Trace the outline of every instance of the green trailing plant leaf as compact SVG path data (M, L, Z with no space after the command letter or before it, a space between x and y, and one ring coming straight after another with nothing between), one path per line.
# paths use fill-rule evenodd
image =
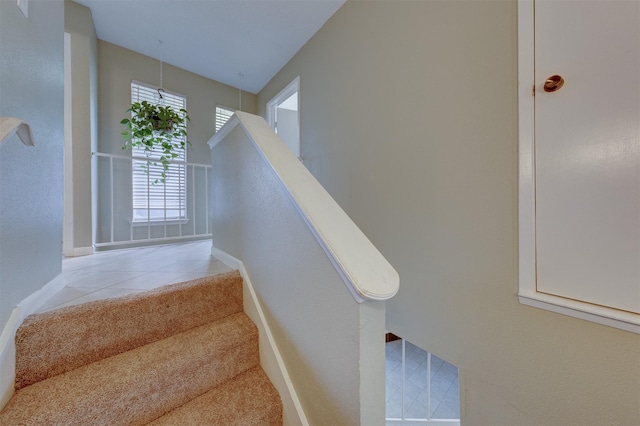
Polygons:
M154 165L157 160L163 168L160 179L156 179L153 183L164 182L172 160L179 157L179 152L191 144L187 139L186 125L190 118L187 111L183 109L176 111L169 106L153 104L146 101L133 103L127 111L131 113L131 119L125 118L119 122L127 129L121 133L124 143L122 149L136 148L143 149L145 153L151 160ZM159 158L154 158L152 154L160 154ZM148 167L143 167L148 174Z

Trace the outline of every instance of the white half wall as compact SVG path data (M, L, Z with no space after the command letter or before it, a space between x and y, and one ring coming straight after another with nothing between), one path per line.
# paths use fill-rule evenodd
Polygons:
M254 288L309 423L321 425L359 424L384 425L384 301L357 302L294 204L270 164L265 161L241 127L237 126L212 150L212 162L214 173L213 246L242 261L251 275ZM298 161L291 155L291 161Z

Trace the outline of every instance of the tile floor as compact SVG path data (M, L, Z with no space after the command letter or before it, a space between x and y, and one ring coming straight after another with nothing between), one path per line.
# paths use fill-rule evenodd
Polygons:
M460 419L460 413L458 373L457 367L431 354L431 395L429 418L434 419ZM427 358L429 353L407 341L405 345L405 380L404 413L405 419L427 419ZM402 412L402 394L401 390L402 376L402 339L386 343L386 418L401 418ZM395 425L400 423L387 422L387 426ZM412 425L420 425L412 421Z
M211 240L202 241L99 252L93 255L63 259L62 274L66 285L37 311L42 312L62 307L139 292L165 285L230 271L231 269L217 259L211 256Z

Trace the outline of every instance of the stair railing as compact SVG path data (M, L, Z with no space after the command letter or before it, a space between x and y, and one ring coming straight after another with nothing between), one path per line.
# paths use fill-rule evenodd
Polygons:
M179 163L185 166L185 197L180 202L180 209L186 212L175 220L165 219L153 220L151 212L147 212L147 220L134 221L132 202L132 167L139 167L133 163L149 161L145 158L96 152L92 152L94 160L93 166L98 182L97 197L96 228L93 246L98 249L106 247L125 246L162 242L173 242L207 238L211 237L209 182L211 174L211 165L187 162ZM146 184L153 185L152 178ZM167 198L165 193L165 207Z
M209 141L212 151L213 242L214 253L223 259L238 259L250 282L287 372L284 382L290 379L308 424L383 424L385 415L384 383L385 359L385 301L394 296L399 288L398 274L383 256L261 117L242 112L237 112ZM287 391L270 375L279 392ZM268 366L262 366L270 374Z

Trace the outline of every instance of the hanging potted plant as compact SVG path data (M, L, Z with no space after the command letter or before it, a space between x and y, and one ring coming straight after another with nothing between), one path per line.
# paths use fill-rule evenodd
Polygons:
M186 109L174 110L171 106L158 105L145 101L133 103L127 111L131 113L131 118L124 118L120 123L127 129L121 133L125 144L121 149L134 148L143 149L147 157L160 155L156 160L163 166L160 180L156 179L153 183L165 182L167 172L171 161L178 157L181 150L185 149L186 145L191 143L187 140L186 124L190 119ZM160 165L153 160L152 164ZM148 168L144 166L147 172Z

